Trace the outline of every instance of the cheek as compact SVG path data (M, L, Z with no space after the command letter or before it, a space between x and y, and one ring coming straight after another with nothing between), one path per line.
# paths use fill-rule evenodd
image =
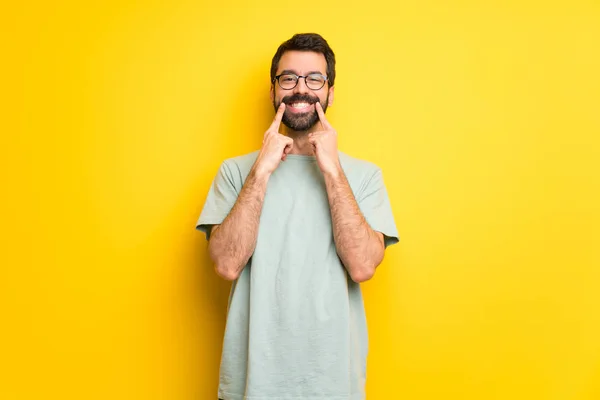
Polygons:
M286 93L282 93L282 91L277 88L271 92L271 97L273 102L277 105L279 105L284 97L286 96Z
M322 91L319 91L318 96L322 104L327 102L328 100L329 95L328 91L324 90L320 90Z
M325 105L328 106L328 100L327 93L320 95L319 98L321 105Z
M284 96L285 95L277 91L275 91L273 95L274 101L276 104L280 104Z

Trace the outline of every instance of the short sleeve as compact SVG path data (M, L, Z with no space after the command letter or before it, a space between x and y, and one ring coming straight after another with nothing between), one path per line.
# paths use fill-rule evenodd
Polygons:
M207 240L210 238L210 230L212 225L221 224L230 212L237 200L238 194L232 174L227 162L223 162L220 167L218 172L212 183L206 200L200 216L196 225L196 229L205 233Z
M370 179L357 202L362 213L372 229L376 231L381 232L384 236L385 247L399 242L399 237L393 215L387 191L383 179L382 171L378 168Z

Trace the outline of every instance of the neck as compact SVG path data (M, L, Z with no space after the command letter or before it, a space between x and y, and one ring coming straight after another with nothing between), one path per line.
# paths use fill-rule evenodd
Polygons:
M312 126L309 130L303 131L296 131L291 129L286 126L282 125L282 133L287 136L293 139L294 145L292 149L289 154L314 156L314 150L313 145L309 143L308 138L308 134L312 132L318 131L319 124L318 123Z

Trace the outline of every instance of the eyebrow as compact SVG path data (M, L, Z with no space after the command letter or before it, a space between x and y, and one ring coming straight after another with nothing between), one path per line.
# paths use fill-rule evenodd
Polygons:
M283 70L280 74L289 74L300 75L297 71L288 69L287 70ZM326 75L321 72L317 70L313 71L309 71L307 74L307 75L314 74Z

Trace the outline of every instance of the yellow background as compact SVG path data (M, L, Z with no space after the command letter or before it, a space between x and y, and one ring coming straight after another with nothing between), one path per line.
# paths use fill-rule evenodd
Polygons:
M279 43L297 32L320 32L337 54L336 101L327 116L339 133L340 149L352 155L376 162L383 170L402 242L390 248L374 279L363 285L369 322L368 399L585 400L600 399L600 259L599 255L600 7L598 1L530 2L427 1L393 2L364 1L284 2L269 0L260 3L187 1L157 2L28 2L2 6L2 22L2 202L0 399L215 399L229 284L216 278L208 259L205 238L193 229L211 181L222 159L257 149L273 113L268 94L270 60Z

